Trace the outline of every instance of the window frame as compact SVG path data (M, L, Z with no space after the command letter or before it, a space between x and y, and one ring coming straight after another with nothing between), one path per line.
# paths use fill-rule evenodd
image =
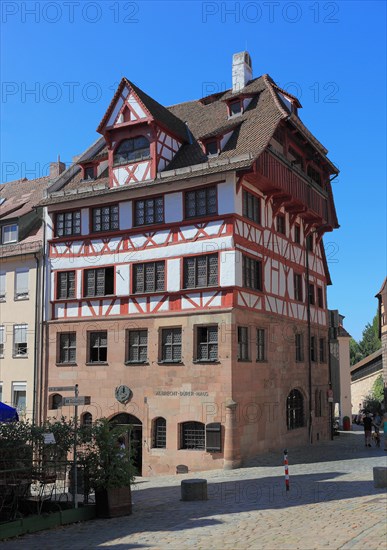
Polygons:
M211 139L205 142L204 146L205 148L205 154L210 157L214 157L220 154L220 140L215 138L216 139ZM216 152L211 152L209 151L209 147L214 144L216 145Z
M56 291L56 300L76 299L77 274L76 270L70 270L62 271L56 271L56 283L55 287ZM66 278L66 296L60 296L60 285L62 276ZM69 278L71 273L75 274L74 275L74 286L73 295L69 292L71 288L71 281L69 284Z
M309 304L314 306L315 304L315 287L314 283L310 283L309 281L308 286L308 296Z
M305 416L304 397L301 391L297 388L293 388L289 393L287 397L286 404L286 418L287 430L290 431L296 429L305 427ZM295 405L291 407L290 399L294 400ZM292 413L290 417L290 412Z
M181 364L183 357L183 333L182 326L173 326L171 327L161 327L159 334L159 364ZM171 331L172 339L171 343L164 342L164 337L167 333L167 331ZM174 351L175 347L180 347L180 355L178 359L173 359ZM167 354L165 351L167 346L171 347L171 354L170 352L171 359L167 358ZM175 334L180 333L180 342L174 342Z
M160 196L151 197L147 198L137 199L133 201L133 221L134 219L133 227L138 227L161 224L165 223L165 216L164 195L158 195ZM138 217L138 208L140 203L144 203L144 222L139 224ZM151 201L154 215L153 221L146 221L147 213L147 208L149 208L146 203L150 203ZM156 201L161 201L161 208L162 210L161 219L154 219L156 218L155 214L157 211Z
M6 271L1 271L0 274L0 302L5 302L6 300L6 290L7 282Z
M126 343L125 348L125 364L130 365L142 365L149 364L148 357L148 328L142 329L126 329L125 339ZM131 335L138 334L138 343L130 344ZM140 360L141 355L141 351L142 347L146 349L146 360ZM141 333L146 333L146 344L141 344ZM131 357L131 349L136 349L138 357L137 359Z
M195 325L195 351L194 362L199 363L219 363L219 328L218 324L210 324L206 325ZM216 358L211 358L211 353L210 348L216 347ZM216 341L212 342L209 335L211 330L216 336ZM206 331L206 339L201 341L200 333L204 333L202 332ZM207 351L206 356L202 355L203 346Z
M238 353L237 358L238 362L250 362L251 360L250 350L249 327L242 325L238 325L237 330L237 345ZM246 338L245 340L241 337L245 334ZM246 351L246 353L243 352Z
M242 283L244 287L253 290L261 292L263 291L263 271L262 260L254 258L246 254L242 254ZM257 286L253 286L253 281L255 280Z
M206 254L190 256L182 258L183 262L182 277L182 289L191 289L215 287L219 285L219 256L217 252L213 254ZM200 266L198 266L198 262L205 259L205 266L206 274L205 272L206 284L204 285L198 283L199 276L198 273ZM193 268L189 264L193 261L194 277L194 286L188 286L187 282L189 278L188 270ZM211 279L213 276L211 273L211 260L216 259L216 281L212 281Z
M317 362L317 349L316 344L317 346L316 336L312 335L310 338L310 360L313 362Z
M12 244L18 242L19 236L19 227L17 222L15 223L3 224L1 227L1 244L4 245ZM4 238L4 234L6 229L8 228L12 228L12 227L16 228L15 230L11 230L11 234L16 233L16 238L12 238L12 240L5 241Z
M14 324L13 327L13 355L12 353L13 358L28 358L28 324L26 323L20 323L18 324ZM26 330L25 331L25 341L17 342L16 341L16 329ZM17 349L17 344L20 345L25 344L24 349L25 351L22 353L16 351Z
M294 227L294 243L300 245L301 243L301 227L299 224L295 224Z
M324 294L323 287L317 285L317 306L322 309L324 308Z
M90 225L91 223L91 233L99 233L115 231L120 231L120 224L119 203L113 203L115 204L104 205L98 206L91 208ZM108 228L104 227L102 220L103 212L102 214L103 209L109 209L109 217ZM97 211L100 211L99 218L100 216L100 229L96 229L96 223ZM118 218L114 221L112 220L114 217ZM113 224L116 225L113 228Z
M115 278L115 266L106 266L98 268L91 268L83 269L83 275L82 282L83 286L82 291L82 298L98 298L115 296L116 291L115 287L116 285ZM98 285L102 282L98 280L98 274L103 272L104 294L98 293ZM94 283L90 280L90 286L93 285L94 287L94 294L88 294L89 283L88 278L93 271L94 273ZM113 286L112 293L107 293L107 285L108 281ZM112 280L107 279L106 274L108 269Z
M5 325L0 325L0 358L4 358L5 344L6 340L5 335L6 337ZM0 400L1 402L1 398Z
M167 440L167 425L166 420L163 416L158 416L152 420L152 449L165 449Z
M285 214L281 213L280 213L276 215L276 232L280 234L286 236L286 218Z
M179 449L183 450L196 451L206 451L206 435L205 424L201 422L195 421L186 421L179 424ZM192 438L192 444L190 444L190 438Z
M303 333L295 333L295 361L298 362L304 362L305 355L304 354L304 337Z
M165 277L166 271L166 260L157 260L155 261L151 261L135 263L132 264L132 275L131 280L132 290L131 294L147 294L164 292L166 288L166 281ZM150 290L146 288L147 281L146 276L146 270L151 264L154 270L153 277L153 282L154 284L153 289ZM138 279L138 271L141 266L143 270L143 274L142 289L137 289L140 285ZM157 268L158 265L164 267L159 273ZM162 272L162 279L158 280L158 274ZM158 288L158 284L161 284L162 281L162 288Z
M14 282L14 301L28 300L29 298L29 271L31 271L27 268L23 268L15 271ZM18 274L26 274L27 280L27 285L25 290L23 291L18 290Z
M57 332L57 359L56 363L59 365L76 365L76 345L77 335L75 331L68 331L64 332ZM67 346L62 345L62 341L67 337L68 339ZM75 355L73 360L70 359L71 351L73 349ZM67 349L68 356L67 361L63 356L65 353ZM74 338L73 342L69 341L72 335Z
M140 134L135 136L128 138L123 139L118 143L114 150L113 155L113 168L146 161L151 159L151 141L145 136ZM134 142L139 139L147 140L148 146L146 147L141 147L137 148L137 149L133 147L132 151L126 152L127 158L123 158L120 162L116 160L116 155L119 155L118 151L122 145L126 142ZM128 157L129 153L136 153L136 151L141 151L141 153L134 157L129 159ZM147 153L143 153L147 150ZM121 154L122 158L123 156L122 152Z
M218 215L218 189L217 184L212 185L195 189L186 190L184 193L184 219L187 220L211 216ZM198 207L197 203L199 199L198 198L198 194L204 190L206 196L205 199L206 209L205 213L198 212ZM192 215L188 215L189 208L190 208L188 204L189 198L194 193L194 205L195 213ZM213 192L215 196L215 204L214 211L211 211L208 207L209 203L209 199L208 195Z
M303 304L304 300L303 278L303 277L301 273L294 272L294 278L293 276L294 286L294 300Z
M81 209L75 209L73 210L68 210L55 213L54 232L54 236L58 238L64 238L72 236L81 236L81 228L82 220ZM66 233L65 229L66 227L66 215L71 215L71 232ZM58 220L59 216L63 216L63 235L58 234L58 227L59 223ZM77 219L74 218L75 214L79 218ZM76 229L79 225L79 230Z
M99 330L97 331L87 331L87 365L104 365L108 364L108 330ZM98 349L98 360L93 361L91 356L92 344L92 336L99 335L98 337L101 338L101 335L106 335L106 346L100 345L92 347ZM100 357L100 350L106 348L106 359L101 361Z
M319 338L319 362L322 363L326 363L326 340L323 336L322 338Z
M250 220L259 225L262 225L262 206L261 197L244 188L242 190L242 216ZM253 215L249 215L249 211L250 209Z
M256 332L256 362L266 362L267 358L267 346L266 329L261 327L257 327Z

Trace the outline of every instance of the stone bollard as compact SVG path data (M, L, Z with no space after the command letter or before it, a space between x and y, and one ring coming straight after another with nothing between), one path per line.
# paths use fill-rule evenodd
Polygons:
M207 500L207 480L203 479L186 479L181 482L181 500L186 501Z
M373 470L374 487L377 488L386 488L387 486L387 467L374 467Z

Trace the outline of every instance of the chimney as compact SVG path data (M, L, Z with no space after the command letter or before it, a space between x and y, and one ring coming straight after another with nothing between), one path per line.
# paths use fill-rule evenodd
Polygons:
M58 154L58 160L55 162L50 163L49 175L50 179L54 179L58 177L66 168L66 164L60 161L60 157Z
M248 82L252 79L253 75L252 70L252 64L250 56L248 52L244 51L233 55L232 72L232 89L233 93L238 92L244 88Z

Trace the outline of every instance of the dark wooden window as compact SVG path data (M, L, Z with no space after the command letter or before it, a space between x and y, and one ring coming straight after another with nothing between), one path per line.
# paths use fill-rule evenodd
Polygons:
M321 417L322 415L322 391L317 389L315 391L315 416L317 417Z
M89 166L84 169L84 179L86 180L90 179L91 180L95 179L95 167L93 166Z
M258 260L252 259L251 257L243 255L242 258L243 285L244 287L262 291L262 262Z
M218 141L216 140L211 141L207 142L205 146L207 155L214 155L218 154Z
M88 269L84 271L84 296L86 297L114 295L114 267L106 267L108 268Z
M308 294L309 304L311 305L315 305L315 288L314 284L310 283L308 285Z
M326 361L326 342L325 338L320 338L319 341L319 360L321 363L325 363Z
M303 300L302 276L303 275L296 273L295 272L294 277L294 297L296 301L298 301L302 302Z
M299 333L295 334L295 348L296 352L295 353L296 361L304 361L304 346L303 335L302 333Z
M295 225L294 228L294 239L295 243L300 244L301 240L301 232L300 227L299 225Z
M135 213L135 225L137 226L160 223L164 222L164 202L163 197L156 197L158 198L143 199L135 201L134 209Z
M148 342L148 330L131 330L127 332L127 348L126 361L129 363L146 363L148 356L147 348Z
M265 329L263 329L259 328L258 330L257 328L257 361L262 362L266 360L266 338Z
M182 356L182 332L181 328L167 328L161 330L161 358L162 362L181 362Z
M261 225L261 202L260 198L245 190L243 190L242 205L242 212L243 216L248 218Z
M117 148L114 153L114 157L113 164L114 166L127 164L143 160L146 160L150 158L150 144L147 138L143 136L139 136L134 138L128 139L122 141Z
M322 308L324 307L323 290L321 287L317 287L317 293L318 307Z
M307 171L308 176L316 183L320 186L321 186L321 176L319 172L312 167L310 166L308 166Z
M221 452L221 423L210 423L205 426L205 430L206 450L208 452Z
M92 414L88 412L86 412L82 414L81 419L81 424L84 426L92 426L93 420Z
M315 336L311 336L310 341L310 357L313 362L317 361L316 339L316 337Z
M248 327L238 327L238 359L242 361L247 360L249 360L249 332Z
M198 422L185 422L181 424L180 449L198 450L205 450L205 424Z
M133 293L144 293L160 291L164 290L165 286L165 261L160 261L158 262L151 262L133 265Z
M58 359L58 363L75 363L76 359L76 332L68 332L66 333L59 333Z
M229 103L229 109L231 117L233 115L234 115L238 114L242 112L242 108L241 101L239 100L235 101L233 101Z
M287 429L290 430L305 426L304 425L304 402L303 397L300 391L294 388L289 394L287 398Z
M62 395L58 394L53 394L50 398L50 404L49 408L52 410L58 410L62 405Z
M286 233L286 220L284 215L280 214L276 216L277 228L277 232L285 235Z
M119 228L119 209L118 205L114 205L110 206L105 206L92 209L92 231L95 232L118 230Z
M57 299L67 299L75 297L75 271L67 271L63 272L57 272Z
M218 284L218 254L212 254L210 255L197 256L186 258L184 258L183 266L184 270L184 288L191 288L215 286Z
M55 223L55 234L57 237L77 235L80 235L81 231L81 210L76 210L76 211L60 213L56 214Z
M153 427L152 448L166 448L166 419L162 417L157 417L153 422Z
M311 252L313 251L313 235L311 234L307 236L306 243L307 250Z
M107 331L100 331L98 332L89 332L89 338L88 361L90 363L107 363Z
M197 355L196 359L199 361L218 361L218 325L213 326L201 326L197 327Z
M190 218L217 214L217 191L216 186L185 192L185 217Z

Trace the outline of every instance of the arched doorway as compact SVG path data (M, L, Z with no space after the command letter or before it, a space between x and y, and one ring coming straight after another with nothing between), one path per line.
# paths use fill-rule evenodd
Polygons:
M129 426L125 436L125 447L131 449L131 454L134 466L136 470L136 475L142 476L142 422L136 417L127 413L119 413L110 419L110 423L117 425L122 425Z

